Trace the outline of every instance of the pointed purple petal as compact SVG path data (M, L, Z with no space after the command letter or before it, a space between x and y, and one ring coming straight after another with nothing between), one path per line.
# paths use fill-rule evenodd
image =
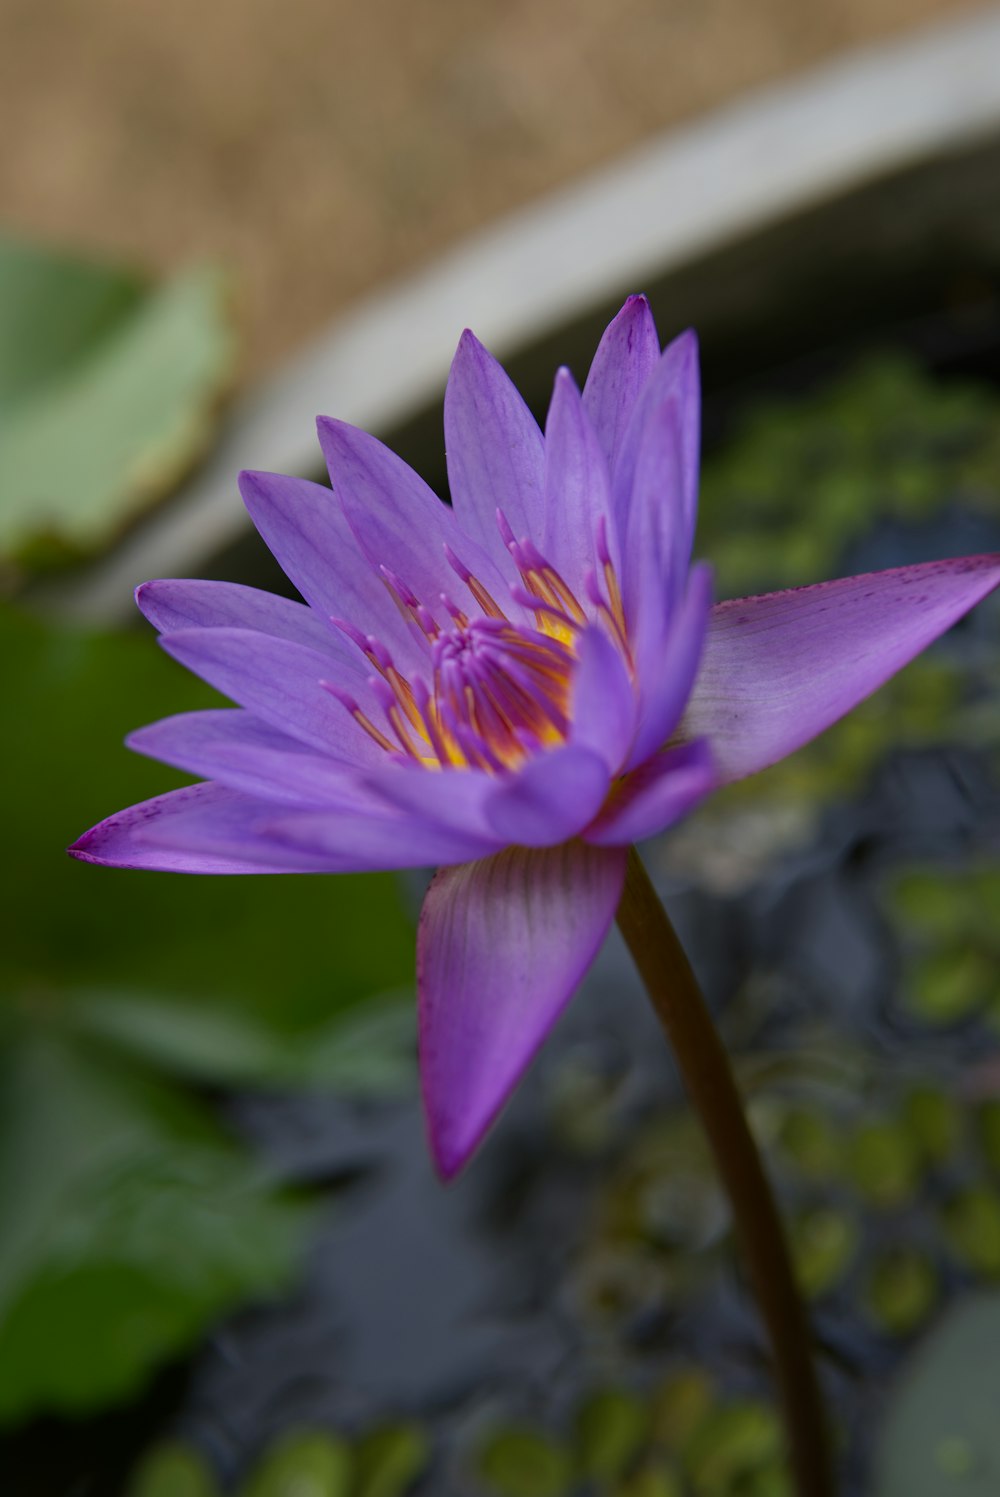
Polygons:
M613 920L624 882L625 849L597 850L576 842L539 852L517 846L483 862L438 872L426 897L418 929L417 958L422 1086L432 1150L439 1172L447 1178L455 1174L469 1157L593 961Z
M615 483L615 497L623 540L622 593L629 633L641 652L645 633L661 638L663 610L677 606L691 554L697 505L699 418L700 414L696 339L688 333L669 345L633 416L623 448Z
M355 771L348 770L343 762L309 751L304 745L241 709L219 709L175 715L135 731L125 740L130 748L189 773L217 781L250 796L282 802L360 809L365 799Z
M686 815L718 785L709 748L703 739L668 750L649 759L621 783L598 818L582 835L588 843L604 846L624 846L656 835Z
M558 370L545 430L545 459L544 518L541 551L581 599L585 574L599 565L595 545L599 519L603 518L610 556L617 570L620 560L617 531L611 504L610 478L607 463L587 416L578 390L567 368Z
M576 665L573 677L570 713L572 744L591 750L601 757L612 775L622 767L635 733L638 702L628 669L619 649L600 626L591 626L580 634L576 648Z
M691 569L683 599L671 615L662 615L659 634L655 628L656 620L647 615L647 628L636 643L636 666L640 687L639 724L628 760L628 768L634 768L665 745L679 723L695 683L703 651L712 605L713 574L709 566L700 564Z
M439 623L447 626L451 621L439 598L442 592L455 596L460 605L467 602L463 585L445 557L448 546L498 601L506 599L508 584L484 550L460 528L456 516L406 463L376 439L350 425L324 417L318 421L319 436L334 487L356 541L373 569L384 567L398 576Z
M122 868L205 874L281 873L326 871L315 858L303 856L282 845L271 845L252 832L253 822L261 816L262 804L225 787L206 782L176 790L118 812L92 828L67 850L81 861ZM173 834L175 845L164 845L156 840L156 834L166 831Z
M364 692L366 677L347 676L344 665L305 647L244 629L192 629L161 637L161 645L172 656L224 694L269 724L321 752L346 762L361 764L379 762L385 753L356 722L346 708L322 685L336 672L336 683L343 683L356 694Z
M1000 584L1000 555L985 555L922 564L723 603L713 610L701 669L683 724L684 735L709 739L721 783L738 779L776 762L816 736L859 703Z
M464 831L493 841L498 851L506 841L490 828L486 819L486 805L496 791L497 779L494 774L471 768L434 770L409 762L390 762L361 773L360 781L365 791L371 794L383 805L408 814L415 814L441 826Z
M246 471L240 474L239 484L244 503L255 526L285 572L308 603L325 620L333 617L347 619L365 633L379 637L400 663L412 663L420 657L407 627L383 582L363 557L336 498L327 487L285 475Z
M135 593L137 606L160 634L173 633L186 629L223 627L250 629L305 645L341 658L349 654L345 640L329 621L297 601L239 584L198 579L162 579L140 584Z
M652 375L660 355L659 340L653 316L645 296L635 295L629 298L605 331L593 359L583 392L583 402L612 473L632 414L639 397Z
M509 774L495 776L495 789L486 806L486 819L493 831L505 842L518 842L527 847L549 847L574 835L596 815L608 792L610 781L607 765L588 749L567 744L560 748L548 749Z
M283 812L262 824L262 830L277 843L326 863L334 871L375 871L416 867L421 868L469 862L489 855L496 850L496 839L457 828L447 828L416 814L385 814L381 820L368 812L359 815L346 812Z
M502 509L518 541L526 536L538 541L543 533L544 503L544 444L538 425L504 370L468 329L462 336L451 367L444 403L445 441L451 498L462 528L490 554L504 575L511 575L510 560L497 529L496 510Z

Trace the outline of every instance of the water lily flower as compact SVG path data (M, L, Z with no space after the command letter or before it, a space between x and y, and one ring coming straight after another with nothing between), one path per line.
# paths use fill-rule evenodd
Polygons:
M504 371L469 331L460 339L444 401L450 508L373 436L324 416L317 425L333 489L288 476L244 472L240 492L256 526L305 603L225 582L160 580L139 587L136 600L168 652L239 706L174 716L133 733L130 747L204 779L109 817L78 840L70 852L94 864L200 873L337 872L439 866L422 908L417 945L421 1076L433 1156L445 1177L464 1164L598 953L620 901L629 845L667 829L716 788L775 763L839 719L1000 583L1000 555L939 561L713 605L710 569L691 562L699 467L699 391L696 338L685 332L662 352L647 300L632 296L604 333L581 393L567 369L559 370L543 433Z

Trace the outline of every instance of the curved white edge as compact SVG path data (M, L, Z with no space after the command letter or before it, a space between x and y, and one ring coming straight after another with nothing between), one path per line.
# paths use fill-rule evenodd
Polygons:
M608 166L473 236L414 276L357 304L283 369L237 402L208 461L169 504L80 579L49 589L46 602L79 618L110 621L128 612L133 585L152 576L183 575L236 538L245 523L234 480L241 467L314 475L319 468L313 414L326 412L373 431L384 431L418 411L441 391L458 337L467 324L501 357L557 328L624 286L632 289L738 237L900 167L988 135L1000 126L1000 7L992 4L961 19L857 52L735 103L699 121L662 134Z

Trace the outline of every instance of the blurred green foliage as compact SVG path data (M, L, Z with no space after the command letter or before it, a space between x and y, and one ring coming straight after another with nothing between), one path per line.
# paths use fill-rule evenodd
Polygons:
M0 563L36 568L100 550L149 505L163 497L208 447L224 391L232 380L236 348L225 280L215 268L196 268L157 288L132 273L0 238Z
M819 581L832 574L846 549L880 519L920 522L948 503L1000 515L1000 398L990 385L933 379L905 355L878 354L810 394L791 400L785 395L755 402L746 412L723 451L704 465L699 512L698 550L715 565L720 597Z
M412 1067L412 1005L393 1000L411 987L413 932L390 877L199 879L101 869L71 861L62 849L94 819L180 782L181 777L120 747L124 732L145 720L212 702L213 694L162 656L149 635L87 632L43 623L8 608L0 611L0 652L6 664L0 719L8 778L4 880L5 937L0 958L0 1413L8 1422L40 1406L84 1410L127 1395L157 1362L192 1345L205 1324L242 1299L280 1291L293 1271L307 1215L301 1203L279 1189L222 1129L210 1109L171 1079L266 1085L310 1084L362 1089L409 1084Z
M526 1424L497 1425L481 1443L475 1457L474 1486L490 1497L567 1497L584 1491L596 1497L791 1497L792 1489L784 1468L783 1439L778 1413L759 1401L734 1398L723 1393L700 1368L684 1364L642 1394L613 1389L600 1390L585 1397L576 1412L571 1434L564 1440Z
M427 1466L430 1451L424 1432L412 1422L377 1424L356 1438L314 1430L291 1430L260 1453L245 1481L239 1487L239 1497L404 1497ZM195 1450L179 1442L165 1441L148 1452L133 1475L125 1497L218 1497L219 1489L207 1464Z
M900 935L906 966L901 992L903 1005L912 1016L928 1026L948 1026L977 1015L988 1016L994 1025L1000 1025L1000 928L996 919L1000 901L1000 870L992 866L968 869L915 869L901 876L889 893L890 910Z
M1000 520L1000 395L990 385L934 379L904 355L878 354L807 396L762 399L748 408L723 446L703 464L697 549L715 567L717 596L729 597L814 582L855 569L844 564L849 550L881 520L917 525L951 508ZM834 727L781 763L712 797L675 838L679 863L721 886L748 884L770 858L808 839L824 806L858 793L888 750L968 741L994 746L1000 741L994 659L970 659L945 641L923 655ZM978 974L948 966L953 1002L960 1007L975 987ZM726 858L711 851L724 842ZM741 878L732 871L746 862Z

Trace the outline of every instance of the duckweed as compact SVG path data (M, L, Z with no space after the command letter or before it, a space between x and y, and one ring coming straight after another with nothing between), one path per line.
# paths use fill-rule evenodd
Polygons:
M993 1279L1000 1277L1000 1196L989 1186L981 1185L968 1188L953 1196L943 1209L944 1229L951 1248L957 1259L968 1269L982 1278Z
M917 1329L925 1320L935 1305L938 1293L938 1279L934 1266L926 1255L914 1249L901 1247L883 1253L876 1260L871 1270L866 1288L866 1306L871 1319L879 1329L893 1336L903 1336Z
M190 1447L178 1442L164 1442L153 1447L146 1455L132 1478L127 1489L127 1497L217 1497L218 1489L211 1471L202 1457Z
M851 1178L860 1194L873 1205L882 1209L897 1208L914 1196L920 1183L921 1163L915 1140L904 1124L888 1118L862 1122L856 1129L851 1140L849 1166Z

